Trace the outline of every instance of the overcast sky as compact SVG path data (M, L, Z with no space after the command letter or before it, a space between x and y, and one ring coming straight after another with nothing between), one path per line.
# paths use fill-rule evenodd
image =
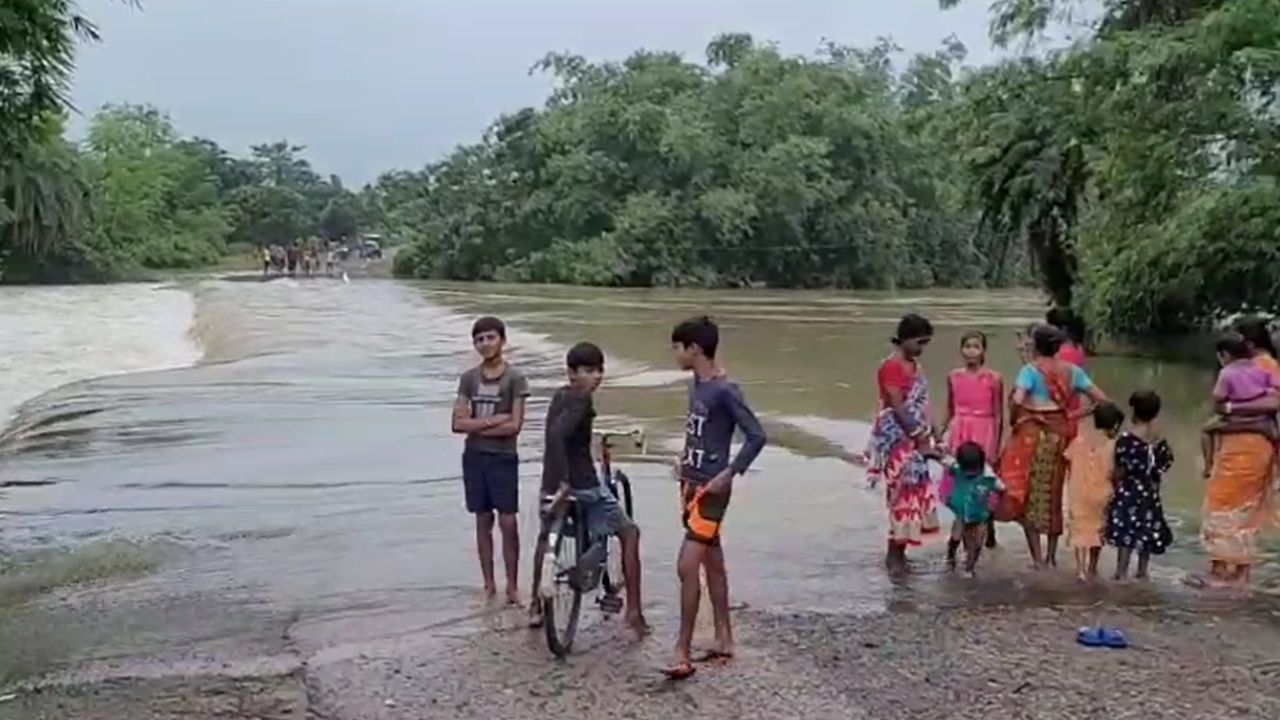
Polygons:
M151 103L169 112L183 133L207 137L238 153L253 143L285 138L304 146L318 172L339 174L354 187L391 168L418 168L461 143L473 141L498 113L543 102L548 81L526 74L532 63L551 50L566 50L596 59L621 59L638 47L679 51L700 62L707 41L721 31L744 31L779 44L787 53L809 53L825 39L863 46L886 34L910 52L934 50L952 33L970 48L970 62L981 63L993 57L986 36L988 0L970 0L957 9L940 11L935 0L145 0L141 11L112 0L80 0L81 9L99 22L105 42L81 51L73 98L86 115L106 102Z

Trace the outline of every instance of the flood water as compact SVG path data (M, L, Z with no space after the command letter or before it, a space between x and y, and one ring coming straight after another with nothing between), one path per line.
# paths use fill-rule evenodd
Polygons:
M15 413L0 441L0 548L13 559L0 566L0 681L57 670L119 666L141 656L166 664L262 666L297 644L341 656L411 628L438 627L444 632L499 622L478 599L471 519L463 512L459 460L461 442L448 431L457 374L471 363L469 324L479 314L498 314L510 324L510 359L530 375L534 393L522 442L524 573L535 530L534 505L545 403L560 381L564 349L586 338L607 350L609 377L598 398L599 426L644 426L651 437L649 453L621 458L635 485L651 620L675 614L672 560L681 536L668 462L682 426L684 377L672 368L667 340L673 322L707 311L722 323L722 360L767 424L772 443L739 486L727 530L735 601L771 609L872 610L902 597L880 568L884 527L881 498L836 453L862 448L874 402L874 367L886 355L893 324L904 311L923 312L939 330L924 360L936 388L958 357L958 336L975 326L991 334L990 364L1010 378L1016 369L1014 333L1044 310L1035 294L971 292L885 295L820 292L711 292L418 284L389 281L236 282L205 280L178 287L125 286L54 289L0 289L0 414ZM1165 427L1179 458L1167 494L1179 541L1165 572L1197 562L1195 516L1200 496L1195 431L1208 411L1209 370L1173 363L1100 356L1089 367L1097 383L1118 399L1139 387L1156 387L1165 398ZM919 593L937 598L936 563L925 560ZM1012 533L1005 532L1007 564L1022 563Z

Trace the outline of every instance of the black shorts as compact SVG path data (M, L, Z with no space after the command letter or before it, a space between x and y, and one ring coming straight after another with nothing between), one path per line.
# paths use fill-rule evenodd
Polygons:
M467 449L463 455L463 478L466 507L470 513L493 513L515 515L518 510L518 484L519 480L518 457L513 454L490 453Z
M720 545L720 537L722 524L729 505L730 494L710 494L705 492L705 483L695 483L686 480L682 482L681 491L683 509L682 514L682 522L685 528L687 540L714 547Z

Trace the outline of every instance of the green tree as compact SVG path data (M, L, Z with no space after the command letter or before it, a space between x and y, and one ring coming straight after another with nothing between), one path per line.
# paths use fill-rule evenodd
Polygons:
M73 67L76 41L97 41L97 28L68 0L27 0L0 5L0 280L37 279L49 268L63 264L72 255L74 236L81 229L85 215L84 188L72 151L61 138L61 117L67 106L67 88Z
M88 133L86 159L94 200L95 224L112 245L123 248L144 267L192 267L215 262L224 250L228 227L217 189L217 179L208 172L207 164L182 143L168 118L153 108L137 106L109 106L96 115Z
M926 63L937 78L929 80L923 67L898 76L892 62L896 49L887 41L867 50L830 45L819 58L787 57L743 34L716 37L707 48L708 65L692 64L671 53L638 52L620 63L592 63L578 56L551 54L535 67L552 75L556 84L544 108L523 110L497 119L482 140L421 171L384 176L368 193L377 223L412 243L397 265L400 273L429 277L651 285L896 287L980 282L987 277L986 260L975 242L977 216L950 175L958 155L942 126L949 113L925 111L923 104L949 102L963 52L954 42ZM920 93L907 92L908 75Z
M357 237L360 227L360 204L356 197L344 194L330 201L320 219L320 226L321 234L330 241L340 241L353 239Z
M1035 251L1046 246L1036 220L1046 208L1065 240L1060 261L1040 264L1049 286L1073 286L1072 298L1105 331L1142 334L1180 332L1209 323L1226 312L1277 308L1272 289L1280 279L1273 258L1280 250L1273 228L1274 211L1262 198L1274 196L1280 164L1280 117L1275 110L1280 78L1280 17L1272 0L1105 0L1098 9L1094 37L1059 51L1029 72L1014 61L989 71L970 97L969 110L973 128L989 128L1015 140L1000 146L978 134L973 164L981 206L1021 235ZM1079 4L1065 0L1002 0L994 5L993 35L999 42L1032 41L1056 18L1079 10ZM1015 78L1018 93L999 89Z
M51 136L43 142L27 145L18 157L0 164L0 279L11 281L31 281L49 277L65 280L76 279L76 272L71 266L83 265L75 240L85 229L88 187L81 175L73 149L59 137Z
M306 201L302 194L290 188L271 185L248 185L233 191L229 198L234 226L232 240L238 243L259 246L276 244L287 245L306 236L310 230L312 223L308 221Z

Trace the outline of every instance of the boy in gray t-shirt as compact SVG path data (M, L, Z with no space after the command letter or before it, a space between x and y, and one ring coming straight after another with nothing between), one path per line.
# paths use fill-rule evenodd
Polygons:
M475 515L477 546L486 595L496 595L496 584L494 576L492 531L496 513L503 540L503 556L507 579L508 602L518 604L517 576L519 555L518 510L518 468L517 439L523 423L526 398L529 394L527 381L519 370L507 363L502 352L506 341L505 326L497 317L483 317L476 321L472 330L473 344L482 359L481 364L461 374L452 419L452 432L466 435L462 464L466 509Z

